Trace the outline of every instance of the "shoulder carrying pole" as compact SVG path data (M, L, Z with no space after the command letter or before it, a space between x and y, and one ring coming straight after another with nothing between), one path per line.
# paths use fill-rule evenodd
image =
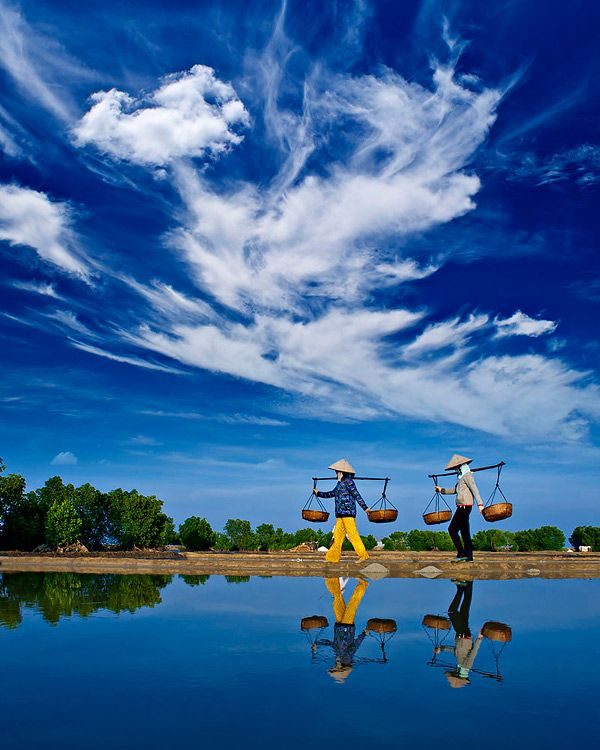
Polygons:
M471 472L476 472L498 468L504 466L506 462L502 461L498 463L493 465L481 467L471 469ZM456 475L456 472L447 472L449 473L435 474L429 474L427 477L437 479L437 477L454 476Z

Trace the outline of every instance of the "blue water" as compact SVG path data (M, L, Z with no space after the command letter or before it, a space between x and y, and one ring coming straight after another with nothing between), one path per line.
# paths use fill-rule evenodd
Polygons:
M481 626L490 619L510 626L513 638L505 644L483 638L470 672L456 679L463 688L451 688L448 673L456 675L456 659L450 650L434 654L435 644L456 645L455 628L435 631L421 626L425 613L445 616L458 588L448 580L382 580L369 583L356 612L354 630L346 627L344 639L361 639L357 652L334 650L333 598L320 578L188 579L159 576L80 576L57 574L3 574L0 586L0 654L3 678L0 699L3 748L84 748L243 747L307 748L352 743L356 749L396 745L409 748L557 748L573 745L597 747L597 710L600 658L600 581L565 580L474 581L469 612L462 611L459 630L466 624L475 644ZM395 619L396 633L361 635L370 618ZM315 614L327 617L329 626L320 631L301 631L301 618ZM349 580L342 594L347 605L358 582Z

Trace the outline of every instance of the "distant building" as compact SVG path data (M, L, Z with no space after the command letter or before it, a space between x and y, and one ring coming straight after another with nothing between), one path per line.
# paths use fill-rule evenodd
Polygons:
M578 551L581 552L590 552L592 551L592 547L587 545L581 545L578 547Z

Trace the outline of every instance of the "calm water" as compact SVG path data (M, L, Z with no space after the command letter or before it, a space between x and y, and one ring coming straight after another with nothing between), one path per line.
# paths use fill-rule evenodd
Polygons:
M64 748L72 743L85 748L242 747L306 748L352 742L354 748L384 747L391 743L412 748L556 748L572 745L596 747L600 656L600 581L527 581L475 582L471 589L443 580L380 580L365 586L349 579L343 590L338 579L111 576L56 574L3 574L0 586L0 649L3 676L0 703L3 748ZM477 637L482 626L491 620L505 625L484 632L507 642ZM307 623L324 627L302 631L301 620L312 615L327 618ZM364 631L371 617L396 621L369 625L389 632ZM441 615L425 621L438 627L423 627L424 615ZM347 624L335 627L336 617Z

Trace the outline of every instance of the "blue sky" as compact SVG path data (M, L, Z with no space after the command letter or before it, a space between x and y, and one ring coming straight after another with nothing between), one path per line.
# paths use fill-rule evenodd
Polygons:
M507 460L505 490L516 507L509 527L597 522L599 388L597 326L600 286L596 245L600 150L598 142L598 8L587 2L514 3L444 2L216 2L0 2L0 314L0 452L11 470L26 474L31 489L56 472L76 483L90 481L102 489L133 487L158 494L178 521L195 512L219 524L233 515L295 528L313 474L345 455L364 473L392 476L390 495L401 511L400 527L415 527L432 490L426 474L440 469L453 451L474 456L476 464ZM484 495L494 486L490 475L480 478Z

